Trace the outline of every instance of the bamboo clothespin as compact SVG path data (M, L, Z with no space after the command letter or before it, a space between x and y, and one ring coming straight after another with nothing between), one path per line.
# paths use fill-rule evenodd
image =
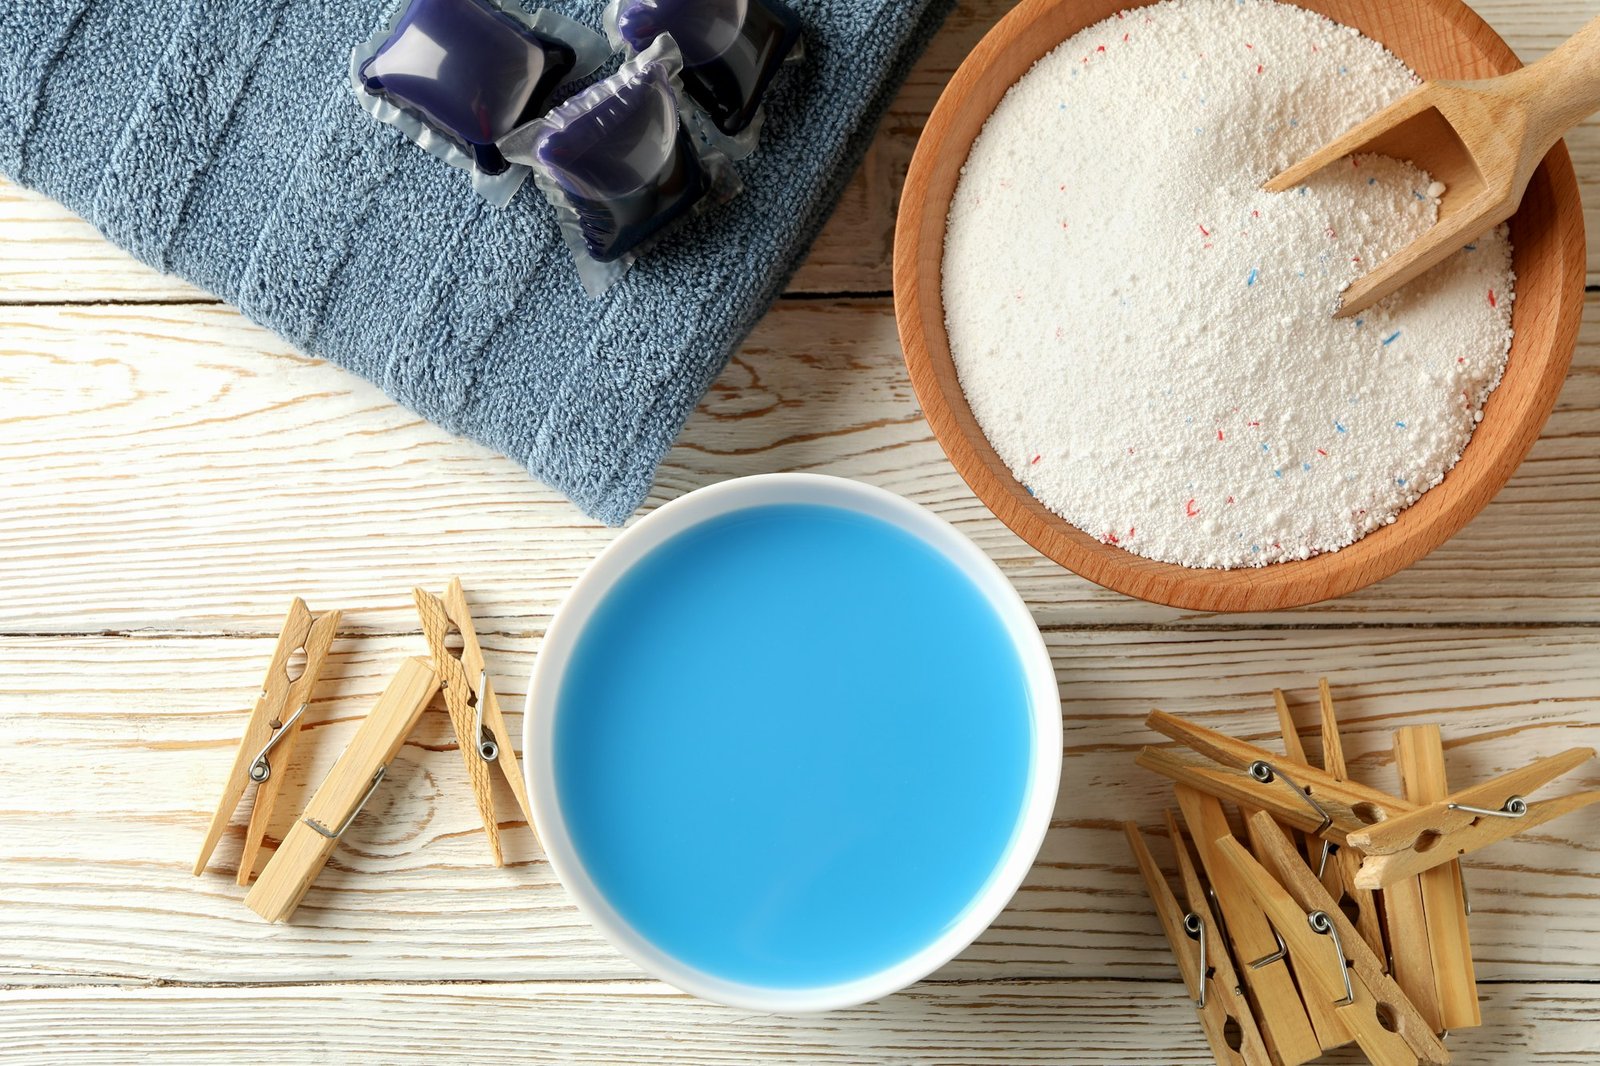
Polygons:
M1289 943L1291 954L1309 964L1296 972L1309 976L1308 995L1319 993L1332 1001L1363 1051L1376 1066L1444 1066L1451 1058L1429 1024L1385 971L1378 955L1372 951L1298 854L1291 841L1270 818L1259 812L1248 820L1252 838L1258 843L1259 859L1232 838L1221 842L1220 852L1272 920L1274 927Z
M1348 848L1338 848L1318 875L1331 896L1342 905L1347 897L1357 910L1355 925L1368 945L1381 958L1385 952L1379 906L1372 891L1353 884L1360 859ZM1319 679L1319 706L1323 745L1323 767L1340 782L1348 782L1350 778L1329 684L1326 677Z
M1271 1058L1238 974L1217 907L1212 907L1196 868L1194 859L1173 811L1169 808L1164 812L1166 828L1175 853L1179 877L1190 913L1198 915L1203 921L1202 936L1207 940L1209 963L1210 994L1217 996L1226 1018L1237 1026L1237 1041L1231 1038L1227 1021L1222 1022L1222 1045L1233 1051L1233 1043L1239 1044L1235 1055L1246 1063L1270 1063Z
M340 615L336 610L314 618L301 598L294 598L282 628L263 685L243 732L222 798L213 816L192 873L201 875L249 784L258 785L237 874L238 884L248 884L285 775L280 771L289 764L298 737L299 721L307 706L337 631ZM303 672L291 679L288 672L292 655L303 648L306 657Z
M488 677L470 611L460 581L453 578L442 600L420 588L414 589L414 597L451 722L461 751L496 866L504 865L489 768L496 763L507 780L531 832L534 822L526 787L498 701ZM452 653L447 642L452 629L459 633L463 643L459 654Z
M1426 933L1426 958L1431 962L1438 1031L1475 1027L1482 1023L1467 921L1467 901L1459 862L1453 861L1396 883L1395 888L1414 881L1421 897ZM1441 731L1437 725L1407 726L1395 735L1395 755L1403 792L1409 800L1424 805L1445 799L1449 792L1445 768Z
M1192 749L1193 754L1150 747L1142 749L1137 759L1139 765L1206 793L1254 809L1265 810L1282 823L1342 845L1350 834L1362 831L1375 821L1413 810L1412 805L1354 781L1341 781L1326 772L1157 710L1146 717L1148 727Z
M1228 1066L1269 1066L1271 1060L1249 1010L1249 1005L1232 974L1213 913L1202 899L1199 906L1183 911L1134 823L1126 822L1123 827L1145 884L1216 1062ZM1229 1021L1239 1027L1238 1046L1235 1050L1229 1034ZM1174 841L1181 848L1181 838Z
M1600 801L1600 789L1532 803L1523 796L1566 774L1594 757L1594 749L1578 748L1540 760L1476 786L1453 793L1441 801L1384 819L1348 836L1348 842L1363 853L1355 884L1367 888L1382 888L1401 879L1427 870Z
M338 845L338 841L378 788L403 743L439 687L434 671L420 659L410 658L405 661L309 803L302 817L294 824L245 898L246 906L272 923L290 917Z
M1276 1061L1288 1066L1310 1062L1322 1055L1324 1036L1334 1040L1333 1031L1319 1035L1298 991L1281 940L1275 936L1268 919L1234 874L1219 858L1217 841L1232 838L1225 814L1219 800L1181 784L1176 791L1183 819L1216 896L1228 937L1241 964L1241 972L1256 1004L1256 1019L1265 1041Z

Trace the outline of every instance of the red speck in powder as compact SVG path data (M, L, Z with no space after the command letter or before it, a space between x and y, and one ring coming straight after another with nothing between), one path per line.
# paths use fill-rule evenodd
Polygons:
M1106 47L1103 45L1099 45L1096 50L1099 53L1103 53L1106 51Z
M1031 464L1037 464L1042 460L1042 455L1036 455L1031 459Z
M1260 74L1264 72L1264 66L1259 63L1256 69L1256 73Z
M1235 498L1231 495L1227 497L1227 503L1232 504L1235 502Z
M1252 217L1258 218L1260 217L1259 210L1252 210Z
M1253 50L1253 43L1245 42L1245 48Z
M1327 457L1329 453L1321 448L1317 448L1316 451L1320 456Z
M1248 423L1247 423L1249 427L1254 428L1259 428L1261 423L1258 421L1253 421Z
M1129 33L1125 33L1122 39L1123 42L1125 43L1129 41L1130 35Z
M1118 545L1119 541L1117 537L1114 533L1108 532L1105 536L1104 541L1112 545Z
M1330 226L1325 229L1326 234L1329 239L1336 239L1336 232L1332 226Z
M1135 535L1136 531L1136 527L1130 527L1128 536L1131 538Z
M1198 515L1198 510L1196 507L1196 499L1191 498L1186 505L1186 515L1189 517L1194 517Z
M1489 305L1493 308L1497 306L1497 298L1494 290L1490 288L1487 295Z
M1225 440L1224 431L1218 428L1217 433L1217 440L1220 442Z
M1196 223L1199 229L1203 236L1209 237L1210 233L1202 224Z

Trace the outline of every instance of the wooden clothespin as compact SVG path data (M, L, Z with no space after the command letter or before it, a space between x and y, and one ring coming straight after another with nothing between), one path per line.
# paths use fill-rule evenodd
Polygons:
M1240 971L1256 1005L1256 1020L1275 1061L1291 1066L1309 1062L1322 1056L1324 1036L1337 1046L1350 1040L1341 1030L1318 1034L1297 989L1282 940L1275 935L1267 917L1230 868L1219 859L1218 840L1233 838L1222 806L1215 798L1181 784L1176 790L1182 816L1216 896L1228 938L1241 965ZM1332 1010L1323 1012L1326 1024Z
M1125 822L1124 830L1216 1062L1228 1066L1268 1066L1272 1061L1230 965L1216 919L1203 897L1186 911L1181 908L1134 822ZM1229 1033L1229 1021L1238 1027L1237 1049L1233 1048ZM1183 857L1181 838L1173 838Z
M410 658L405 661L313 797L301 818L294 824L245 898L246 906L270 922L284 921L293 913L335 849L338 841L378 788L403 743L439 687L434 671L420 659Z
M490 683L471 615L459 579L452 579L442 600L420 588L414 589L414 598L451 721L461 751L496 866L504 865L489 768L497 764L509 785L531 831L534 824L525 782L492 685ZM458 655L447 647L451 630L459 632L463 645Z
M1287 943L1309 995L1320 995L1334 1007L1370 1061L1378 1066L1444 1066L1450 1055L1421 1014L1386 973L1381 962L1296 851L1293 844L1271 818L1258 811L1249 821L1252 838L1260 842L1260 860L1231 837L1220 841L1217 850Z
M298 735L300 719L307 706L336 634L340 616L338 611L329 611L314 619L303 600L294 598L282 628L263 685L248 720L219 805L213 815L192 873L201 874L246 790L252 782L257 789L237 874L239 885L248 884L285 775L281 771L289 764ZM303 672L291 680L288 670L293 654L302 649L306 656Z
M1575 748L1452 794L1440 801L1418 808L1408 804L1409 810L1348 834L1348 843L1364 853L1355 880L1359 887L1378 889L1437 866L1600 801L1600 789L1532 803L1523 797L1595 757L1593 748Z
M1372 891L1355 885L1354 880L1360 858L1348 848L1336 848L1328 860L1319 858L1319 877L1330 894L1342 907L1347 898L1356 909L1355 925L1370 948L1381 958L1385 952L1379 904ZM1329 684L1326 677L1319 679L1319 705L1322 736L1324 769L1338 781L1348 783L1350 778ZM1388 802L1392 808L1393 801L1391 797Z
M1207 942L1211 994L1217 996L1225 1014L1237 1027L1237 1041L1230 1037L1226 1020L1222 1026L1222 1045L1232 1050L1233 1043L1238 1042L1237 1057L1248 1063L1269 1063L1271 1059L1233 960L1218 908L1213 906L1196 868L1195 860L1171 808L1164 812L1166 828L1175 853L1180 882L1189 911L1202 919L1202 934Z
M1436 1032L1479 1026L1482 1021L1469 936L1467 900L1459 862L1453 861L1393 883L1385 892L1385 899L1404 895L1408 885L1414 884L1420 898L1426 933L1423 943L1432 978L1433 1014L1419 1001L1421 1013L1435 1022ZM1445 768L1441 730L1436 724L1403 727L1395 736L1396 765L1407 800L1428 805L1446 798L1449 792Z
M1137 759L1139 765L1208 794L1256 810L1263 810L1287 825L1338 844L1373 823L1414 809L1412 805L1355 781L1341 781L1326 772L1157 710L1145 719L1150 728L1192 749L1192 754L1151 747L1142 749Z

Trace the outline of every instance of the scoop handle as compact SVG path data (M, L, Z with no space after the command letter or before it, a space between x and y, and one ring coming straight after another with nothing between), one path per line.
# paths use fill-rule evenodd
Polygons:
M1600 109L1600 17L1596 17L1544 58L1512 76L1518 81L1528 109L1528 140L1536 146L1540 157L1577 123Z

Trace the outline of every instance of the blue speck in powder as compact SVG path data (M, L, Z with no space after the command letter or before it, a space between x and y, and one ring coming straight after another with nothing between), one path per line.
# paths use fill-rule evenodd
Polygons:
M1302 467L1303 471L1309 471L1311 468L1311 464L1308 462L1303 462Z
M1406 422L1397 420L1395 423L1395 426L1402 429L1407 428Z
M1282 476L1281 469L1274 469L1274 477L1281 479Z
M1419 191L1413 190L1414 197L1420 201L1425 201L1426 197Z
M1266 443L1262 443L1261 448L1264 453L1270 451L1269 445Z
M1376 184L1376 177L1369 177L1367 182L1369 186Z
M1247 287L1253 287L1258 277L1258 269L1253 267L1250 271L1247 278Z
M1337 431L1342 434L1347 432L1346 428L1342 424L1337 421L1336 420L1334 424Z
M1405 486L1407 482L1405 478L1401 477L1396 479L1396 483L1401 486Z
M1382 341L1383 346L1388 346L1401 336L1401 330L1396 330Z

